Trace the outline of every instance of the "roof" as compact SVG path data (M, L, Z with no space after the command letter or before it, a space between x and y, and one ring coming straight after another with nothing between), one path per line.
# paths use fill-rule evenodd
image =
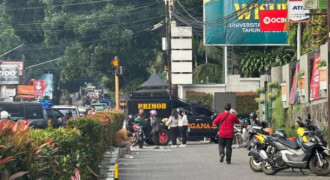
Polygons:
M56 105L51 108L60 109L77 109L77 107L76 106L66 105Z
M169 85L161 79L157 74L158 73L153 73L149 78L148 80L143 83L140 87L144 88L149 87L166 87Z

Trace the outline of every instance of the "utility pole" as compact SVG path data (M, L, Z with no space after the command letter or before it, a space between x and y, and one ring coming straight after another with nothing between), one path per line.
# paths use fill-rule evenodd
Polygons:
M328 0L327 12L327 16L328 32L328 59L327 63L328 69L327 71L328 75L328 143L329 141L328 146L329 149L330 147L330 141L329 143L330 137L330 73L329 69L330 65L330 59L329 61L330 57L330 0Z
M165 15L166 13L165 20L166 38L166 55L168 67L167 66L168 74L168 81L170 89L170 92L172 88L171 77L171 19L170 10L171 6L170 5L171 1L173 2L173 0L168 0L164 0L165 4Z
M170 89L170 94L177 96L177 85L173 85L172 82L172 77L171 56L171 52L172 48L171 43L171 33L172 21L172 17L174 6L174 0L164 0L165 4L165 10L166 14L165 21L166 27L166 39L167 43L166 50L166 54L168 66L168 81Z
M114 72L115 76L115 93L116 105L116 109L119 110L120 108L120 103L119 98L120 100L119 89L119 76L121 72L121 69L119 65L119 60L117 56L115 56L113 60L111 62L112 68L114 69L115 73Z

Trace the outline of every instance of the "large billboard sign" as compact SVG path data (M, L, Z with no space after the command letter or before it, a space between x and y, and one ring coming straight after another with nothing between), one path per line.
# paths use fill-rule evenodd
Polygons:
M1 64L0 67L0 84L8 85L11 84L19 84L19 67L16 65L11 65Z
M3 65L14 65L19 67L19 76L22 76L24 71L24 65L23 61L1 61L0 59L0 63Z
M42 88L43 90L43 97L45 98L47 95L48 99L53 99L53 74L43 74L39 79L43 81L43 86L42 84L43 88Z
M205 45L216 45L220 46L231 45L241 46L239 45L270 46L272 45L277 46L286 45L288 44L287 40L288 34L287 32L279 31L264 32L260 31L260 11L265 10L287 10L287 5L286 0L273 0L271 1L263 0L204 0L204 41Z

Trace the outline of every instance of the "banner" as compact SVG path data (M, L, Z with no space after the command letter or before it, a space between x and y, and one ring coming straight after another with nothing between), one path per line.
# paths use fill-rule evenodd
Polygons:
M261 32L259 19L260 15L260 10L287 10L287 5L286 0L274 0L270 2L266 0L217 0L204 0L204 41L205 45L218 45L223 46L227 45L260 46L268 46L270 45L279 46L288 44L287 40L288 34L287 32Z
M0 84L5 84L3 85L10 84L19 84L18 66L16 65L11 65L1 64L0 67Z
M317 9L318 7L318 0L303 0L303 5L305 6L303 6L305 10L313 9Z
M260 31L286 31L289 29L285 29L286 22L287 16L287 10L263 10L261 11L260 12Z
M297 82L298 84L297 79L297 74L299 73L300 69L300 64L296 64L296 67L295 72L293 78L292 85L290 93L290 102L289 100L290 105L293 105L298 102L298 95Z
M34 86L32 85L18 85L17 94L20 95L30 95L34 97Z
M43 96L43 92L45 87L44 86L44 81L42 80L35 80L33 81L34 91L34 95L37 96Z
M304 14L309 13L309 10L304 10L304 4L303 0L288 0L288 8L289 8L288 12L288 16L289 22L297 23L302 22L308 22L309 20L309 16Z
M314 58L312 74L310 86L310 100L315 100L319 99L320 83L320 76L319 71L317 66L320 61L320 53L316 55L315 54Z
M287 97L286 92L287 92L286 89L286 84L281 84L281 88L282 102L286 102L287 101Z
M48 99L52 99L53 97L53 75L51 74L44 74L38 79L43 80L43 88L44 86L43 92L43 96L44 98L48 97Z
M21 61L0 61L1 64L4 65L13 65L18 66L19 74L19 76L22 76L24 72L24 63Z

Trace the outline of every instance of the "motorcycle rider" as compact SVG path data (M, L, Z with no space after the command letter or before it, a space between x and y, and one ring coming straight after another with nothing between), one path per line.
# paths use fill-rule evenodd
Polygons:
M213 126L216 126L218 123L220 127L219 130L219 148L220 162L224 162L225 152L224 147L226 147L226 160L227 164L231 164L232 146L231 148L234 134L234 127L233 129L234 124L239 124L240 122L234 114L230 113L231 105L232 104L226 104L224 107L224 113L219 114L213 122Z

